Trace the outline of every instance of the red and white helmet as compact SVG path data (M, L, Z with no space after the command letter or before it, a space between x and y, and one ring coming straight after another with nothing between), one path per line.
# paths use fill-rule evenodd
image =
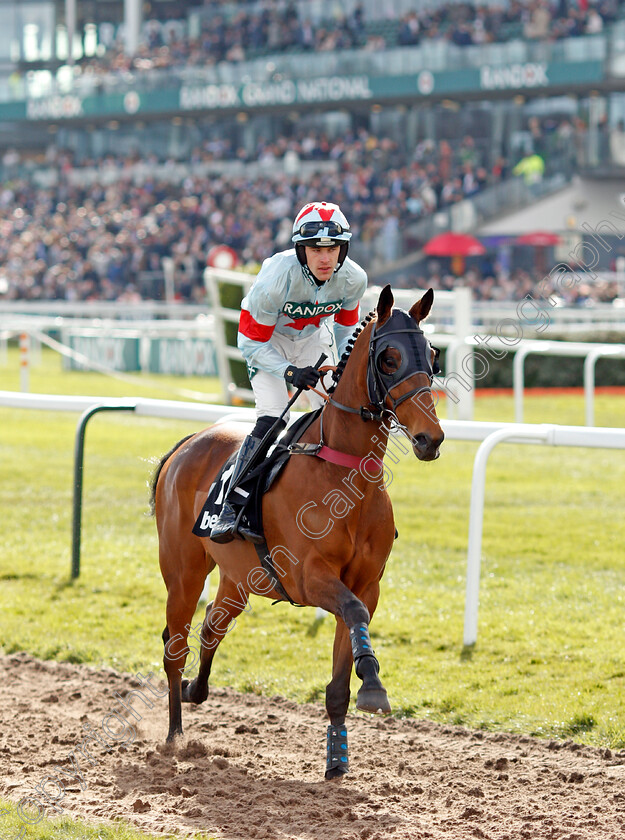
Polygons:
M329 246L348 242L351 238L350 225L337 204L325 202L314 202L305 205L298 213L293 224L292 242L296 244L302 243L320 246Z

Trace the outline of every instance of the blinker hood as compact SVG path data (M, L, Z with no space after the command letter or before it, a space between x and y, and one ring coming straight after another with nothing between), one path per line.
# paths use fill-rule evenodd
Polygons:
M391 397L389 391L417 373L424 372L430 379L441 370L438 363L439 351L435 348L436 354L433 368L431 361L431 345L413 318L403 310L395 308L391 316L381 327L372 329L369 348L370 363L368 367L368 388L371 401L376 404L382 404L388 395L395 407L421 389L415 389L396 400ZM400 366L390 374L382 371L381 356L391 346L399 350L401 358Z

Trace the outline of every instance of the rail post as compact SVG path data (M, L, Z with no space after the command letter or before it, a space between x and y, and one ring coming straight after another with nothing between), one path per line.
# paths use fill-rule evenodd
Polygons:
M26 332L21 332L19 338L20 362L20 389L22 393L29 393L29 378L30 356L30 335Z
M477 636L482 539L486 473L487 462L490 454L498 443L512 439L516 441L543 442L547 440L552 426L542 425L533 428L523 424L510 424L490 434L482 441L475 456L471 489L467 562L464 633L463 643L466 648L476 644Z
M622 354L622 347L599 346L592 349L585 358L584 365L584 382L585 404L585 420L586 426L594 426L594 409L595 375L596 362L599 358L612 355L618 356Z
M136 411L136 402L127 404L109 405L104 404L93 406L84 411L78 423L75 439L74 458L73 509L72 526L72 543L71 578L76 579L80 573L82 498L83 478L84 446L87 423L96 413L107 411Z

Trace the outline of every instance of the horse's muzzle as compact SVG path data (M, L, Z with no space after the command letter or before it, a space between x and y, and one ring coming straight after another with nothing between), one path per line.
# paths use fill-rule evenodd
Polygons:
M431 461L437 459L440 453L439 450L444 438L444 434L442 431L434 438L427 434L420 434L416 435L413 441L413 450L417 458L422 461Z

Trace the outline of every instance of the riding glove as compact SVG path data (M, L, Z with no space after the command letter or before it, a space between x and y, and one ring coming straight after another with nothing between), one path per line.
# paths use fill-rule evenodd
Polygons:
M321 376L321 372L315 368L311 366L300 368L291 365L284 371L284 377L287 383L292 385L297 389L305 390L314 387L318 382Z

